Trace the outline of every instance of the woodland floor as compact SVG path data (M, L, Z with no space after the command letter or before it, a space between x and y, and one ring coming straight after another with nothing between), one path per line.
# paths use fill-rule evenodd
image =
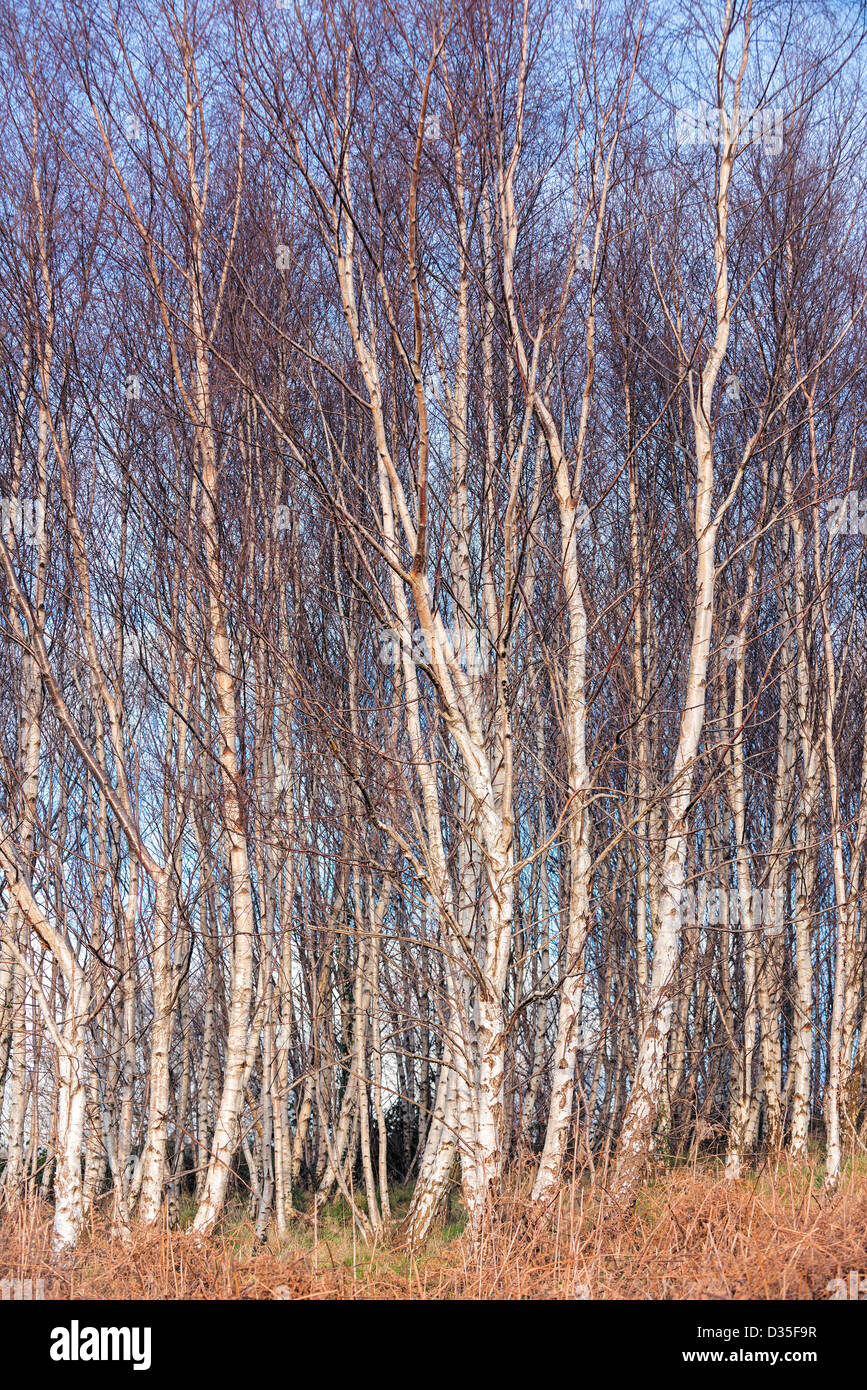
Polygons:
M848 1165L838 1194L832 1198L821 1191L821 1167L761 1166L737 1182L726 1182L718 1166L676 1167L657 1175L632 1211L624 1214L606 1195L602 1184L585 1179L564 1186L557 1201L540 1216L526 1202L526 1184L516 1177L479 1249L472 1249L463 1230L463 1214L455 1193L447 1218L422 1249L411 1253L393 1240L368 1250L343 1201L331 1204L316 1220L302 1211L282 1242L272 1236L254 1252L254 1230L241 1211L229 1208L218 1235L202 1245L182 1229L137 1231L127 1246L110 1233L107 1220L96 1213L78 1250L60 1263L50 1253L51 1205L39 1200L0 1215L0 1278L43 1280L46 1299L604 1299L827 1299L829 1281L867 1270L867 1161ZM409 1188L394 1192L394 1213L399 1219L409 1202Z

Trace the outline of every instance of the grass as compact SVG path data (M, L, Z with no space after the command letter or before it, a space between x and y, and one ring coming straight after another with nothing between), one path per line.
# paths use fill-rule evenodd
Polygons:
M455 1196L440 1228L415 1252L383 1238L368 1250L341 1199L313 1217L309 1199L282 1241L273 1233L256 1249L254 1229L242 1206L230 1206L216 1235L202 1243L185 1230L137 1229L128 1243L120 1241L103 1214L94 1212L79 1249L60 1262L50 1254L51 1206L37 1198L0 1214L0 1278L44 1280L46 1298L241 1299L769 1299L827 1299L829 1282L854 1270L867 1275L867 1159L850 1162L836 1196L823 1194L819 1163L797 1167L784 1160L728 1183L715 1162L660 1171L631 1211L620 1210L600 1181L583 1177L562 1188L556 1201L540 1212L529 1204L526 1175L513 1173L500 1205L473 1245ZM410 1188L393 1192L395 1226L410 1201Z

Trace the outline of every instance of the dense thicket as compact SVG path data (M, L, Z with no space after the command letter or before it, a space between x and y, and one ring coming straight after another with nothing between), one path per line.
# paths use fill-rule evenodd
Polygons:
M155 1221L182 1186L196 1197L195 1230L211 1230L231 1189L250 1200L259 1230L287 1228L298 1192L343 1193L368 1235L390 1224L389 1185L415 1181L405 1234L422 1240L457 1174L471 1226L483 1222L513 1156L533 1155L535 1201L550 1201L565 1169L611 1160L615 1196L633 1198L653 1154L719 1153L733 1179L753 1154L822 1145L828 1187L867 1135L865 562L864 105L856 8L732 0L714 5L458 0L453 4L77 4L8 5L3 12L0 297L4 333L0 643L0 1062L3 1202L53 1190L57 1244L75 1243L86 1211L108 1192L118 1229Z

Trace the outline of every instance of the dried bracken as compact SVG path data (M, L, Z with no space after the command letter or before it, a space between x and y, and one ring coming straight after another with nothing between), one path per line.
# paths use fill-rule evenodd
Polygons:
M59 1264L51 1249L51 1213L44 1203L29 1203L0 1223L0 1278L41 1280L48 1299L399 1299L806 1300L831 1298L835 1281L867 1269L867 1179L849 1173L833 1198L823 1194L813 1171L782 1164L776 1172L751 1174L732 1184L718 1173L674 1172L649 1186L637 1207L625 1208L599 1186L587 1182L564 1188L541 1210L526 1191L505 1197L474 1243L465 1234L435 1234L416 1252L392 1242L367 1250L352 1239L347 1210L326 1216L315 1244L309 1223L252 1254L256 1236L249 1222L231 1217L205 1242L189 1231L139 1228L127 1245L112 1239L104 1218L94 1217L78 1249Z

